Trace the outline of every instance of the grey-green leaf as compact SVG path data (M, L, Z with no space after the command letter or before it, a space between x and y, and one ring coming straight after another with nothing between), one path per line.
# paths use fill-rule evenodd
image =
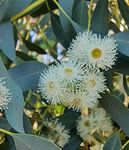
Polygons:
M93 15L91 21L91 31L92 29L93 33L97 33L102 35L104 35L102 36L107 35L108 31L108 19L109 15L108 8L108 0L98 0L97 5L93 13Z
M0 23L8 7L13 0L8 0L10 1L7 0L3 0L5 1L0 1Z
M118 45L118 49L119 53L120 53L125 56L129 57L129 31L124 31L126 32L120 32L116 34L115 33L112 37L116 40L116 42Z
M128 137L129 135L129 109L124 106L124 105L118 98L107 93L102 95L102 99L100 99L100 102L102 106L109 114L112 118L123 130Z
M0 78L7 77L4 80L8 89L10 90L11 94L11 100L8 105L8 109L5 109L5 114L8 121L11 126L16 130L21 133L24 133L23 122L23 112L24 104L24 100L21 89L19 87L12 79L9 75L4 65L0 59Z
M13 61L15 61L15 46L13 32L13 27L10 21L5 22L0 24L0 48L5 54L5 55Z
M20 87L20 88L24 91L32 89L37 89L38 86L38 82L41 72L43 72L44 69L47 69L47 65L44 64L40 62L34 61L27 61L29 62L25 62L10 69L8 71L10 75L14 80Z
M107 140L103 148L103 150L120 150L121 148L121 142L120 138L118 134L113 134L115 135L110 136Z
M72 19L77 23L82 26L86 29L88 24L88 8L85 0L77 1L79 0L74 0L72 11Z
M60 148L50 141L48 141L48 140L37 136L26 134L22 135L24 134L12 134L11 136L13 137L17 150L61 150Z
M26 1L20 0L10 0L12 1L8 7L3 17L2 21L5 21L11 19L9 18L15 15L21 11L26 7L28 7L26 6L32 2L32 0L24 0Z

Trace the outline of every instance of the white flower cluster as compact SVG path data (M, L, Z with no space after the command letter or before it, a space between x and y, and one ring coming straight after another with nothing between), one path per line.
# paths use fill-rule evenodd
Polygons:
M84 33L80 33L75 37L77 38L73 40L71 44L68 52L68 56L75 60L82 61L80 62L85 63L86 66L92 69L99 68L106 70L109 68L111 68L115 63L117 51L117 46L114 39L110 37L106 36L102 39L100 35L99 36L96 34L92 34L92 32L82 32Z
M69 132L66 128L65 130L65 127L61 124L62 123L57 120L59 119L54 119L56 120L48 121L48 120L44 122L45 125L49 130L47 137L50 141L51 140L59 146L63 148L65 144L67 144L69 140L70 137Z
M43 98L45 98L49 103L53 104L57 104L59 103L63 104L68 107L71 108L78 110L82 110L86 108L94 108L97 104L98 102L98 98L101 98L100 93L104 92L106 90L105 81L106 80L103 74L104 73L100 71L100 69L104 69L106 70L112 66L115 62L116 58L117 50L115 42L112 38L106 37L105 36L102 40L100 36L98 36L89 32L85 31L85 32L78 34L75 40L73 40L68 51L69 60L66 62L57 63L57 64L58 65L49 67L49 69L44 71L41 75L40 77L38 86Z
M89 115L85 116L86 115L81 115L78 121L77 131L84 141L93 142L95 138L95 135L101 135L105 136L105 137L110 135L113 131L112 123L110 118L107 114L103 108L95 108ZM102 137L101 138L102 140Z
M11 98L11 93L10 93L8 88L6 87L5 82L6 81L2 81L3 79L2 77L0 80L0 109L1 111L6 109L7 107L8 109L8 103L10 102Z

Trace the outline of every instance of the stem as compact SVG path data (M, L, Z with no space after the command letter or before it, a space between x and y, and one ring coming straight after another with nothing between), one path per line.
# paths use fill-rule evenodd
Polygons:
M22 11L11 18L11 20L12 22L23 16L29 12L37 7L46 1L47 0L37 0L37 1L33 3L26 8Z
M122 147L123 150L125 148L128 143L129 145L129 139Z
M90 31L91 21L91 12L92 8L93 0L91 0L90 3L88 13L88 31Z
M48 105L42 116L42 121L44 119L48 111L51 107L51 105ZM41 123L43 124L39 127L38 131L39 129L38 133L38 136L40 136L42 129L44 125L44 123Z
M10 132L6 130L0 128L0 132L4 133L11 136L13 133Z

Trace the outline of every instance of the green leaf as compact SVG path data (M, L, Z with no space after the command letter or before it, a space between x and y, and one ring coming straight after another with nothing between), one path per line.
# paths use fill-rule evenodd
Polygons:
M110 136L107 140L103 148L103 150L121 150L121 142L120 138L118 134L113 134L115 135Z
M24 101L21 89L19 87L12 79L9 75L4 65L0 59L0 76L1 78L6 77L4 80L5 80L6 85L9 89L11 93L12 97L11 100L8 105L8 109L5 109L5 114L8 121L11 126L16 130L21 133L24 133L23 122L23 115Z
M70 3L69 0L60 0L58 1L61 6L69 16L70 18L72 15L72 9L74 1L75 0L70 0ZM64 31L66 34L66 36L71 29L69 28L71 28L69 20L68 20L64 14L60 11L60 18L61 24L64 30Z
M16 56L25 61L28 61L37 60L35 59L31 56L30 56L25 53L20 51L16 51Z
M3 17L8 7L13 0L8 0L10 1L6 0L3 0L5 1L0 1L0 23L1 21L1 20Z
M82 139L77 135L73 135L72 133L71 139L70 137L69 143L64 146L63 150L75 150L79 149L81 142L82 144Z
M118 45L118 52L123 55L129 57L129 31L124 31L126 32L121 32L117 33L112 36L116 41L116 42Z
M83 28L71 19L72 15L72 11L74 0L71 0L69 4L69 0L59 0L59 3L60 5L66 13L70 18L68 20L68 18L61 10L60 13L60 18L61 24L64 30L65 34L71 43L72 37L73 39L76 35L76 33L83 31Z
M2 117L0 117L0 128L10 131L11 129L11 127L8 122L7 119L6 119Z
M104 35L102 36L107 35L108 31L108 19L109 15L108 8L108 0L98 0L97 5L93 13L93 15L91 21L91 31L92 29L93 33L97 33L102 35Z
M109 87L110 93L113 89L113 73L112 69L108 69L110 70L104 72L104 74L106 78L106 82L108 89Z
M129 122L129 109L125 107L123 103L117 98L114 96L110 95L107 93L102 95L102 99L100 99L100 103L102 106L112 118L123 130L128 137L129 135L129 124L128 126Z
M61 150L60 148L55 145L55 144L48 140L37 136L26 134L22 135L24 134L11 134L12 138L14 139L15 145L17 149L18 150Z
M15 61L15 46L13 34L13 27L10 21L2 23L0 25L0 36L1 34L0 39L0 49L4 52L7 57L13 61Z
M27 61L29 62L25 62L10 69L8 71L10 75L14 80L20 87L23 91L29 90L32 89L37 89L38 85L38 82L41 72L43 72L44 69L47 69L47 66L44 64L40 62L34 61Z
M32 134L32 126L29 120L29 119L25 113L23 115L23 121L24 125L25 133L30 134Z
M12 1L6 11L2 20L3 21L9 20L11 17L15 15L21 11L26 7L28 6L26 5L28 5L33 1L31 0L24 0L26 1L20 0L12 0Z
M110 29L114 31L116 33L120 32L120 30L114 22L110 21L109 25L109 29Z
M37 17L41 15L45 14L46 17L46 15L50 10L49 9L50 7L51 10L53 10L57 9L57 5L55 5L55 3L51 0L47 0L47 2L46 4L46 1L36 9L32 10L32 12L30 12L31 16L33 17ZM48 9L48 6L49 4L49 7ZM48 3L48 4L47 6L47 3Z
M124 0L118 0L118 2L119 8L123 18L125 21L128 27L129 27L129 15L128 17L129 13L129 7Z
M77 1L79 0L74 0L72 11L72 19L78 24L82 26L86 29L88 24L88 8L85 0Z
M129 65L128 64L129 62L124 59L120 58L116 61L116 63L113 67L113 69L114 71L125 75L129 75Z
M67 48L68 46L69 48L69 44L70 42L65 34L65 33L60 22L59 18L60 17L52 13L51 14L51 22L53 31L57 39L63 46Z
M46 51L40 47L29 41L23 38L22 38L25 45L30 51L34 51L40 54L46 54Z
M59 117L59 121L62 122L63 126L64 124L66 128L71 129L75 128L76 126L76 121L78 118L80 114L80 113L72 111L67 111L69 112L65 112L62 116Z

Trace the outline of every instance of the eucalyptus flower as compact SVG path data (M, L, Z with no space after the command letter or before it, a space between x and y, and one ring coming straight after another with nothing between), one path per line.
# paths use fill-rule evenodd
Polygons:
M104 133L108 135L110 135L111 134L113 130L112 123L110 118L103 108L96 108L90 111L92 112L89 115L85 116L86 115L81 115L78 121L77 129L78 133L82 138L85 141L89 141L93 139L95 133L101 134Z
M107 80L105 78L102 71L101 73L100 70L95 70L97 69L91 70L87 68L85 71L85 76L83 78L82 82L84 87L82 88L85 88L87 90L89 97L93 97L100 98L99 92L100 93L101 93L105 91L106 89L105 81Z
M2 77L0 80L0 110L4 110L4 109L8 108L8 104L11 100L11 94L9 89L7 88L6 83L5 81L1 81L4 79Z
M60 102L63 98L63 93L62 95L63 88L61 83L58 79L58 75L57 70L55 66L51 66L51 67L48 68L50 69L43 71L45 72L41 73L40 78L38 84L38 88L41 93L42 97L46 99L49 103L56 104Z
M48 121L48 120L44 122L46 127L49 129L48 133L47 138L51 140L59 146L63 148L66 143L68 143L70 137L69 132L66 128L65 130L65 126L63 126L61 122L58 121L58 119L54 119L56 120Z
M106 70L109 68L111 68L115 63L117 51L117 44L115 43L116 41L112 38L108 36L103 37L103 39L100 35L94 34L91 33L93 32L84 31L86 32L79 33L76 37L72 42L69 48L68 55L68 56L74 60L78 60L84 63L85 63L86 66L92 69L97 68L95 67L100 68Z

